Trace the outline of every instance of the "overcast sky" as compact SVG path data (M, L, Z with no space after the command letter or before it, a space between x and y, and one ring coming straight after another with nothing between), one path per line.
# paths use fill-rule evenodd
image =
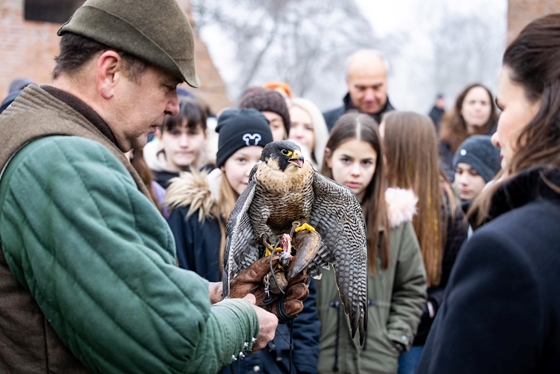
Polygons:
M363 10L363 14L370 20L376 36L387 37L393 34L406 34L406 41L398 47L398 56L390 61L391 67L389 86L389 95L394 106L398 109L425 112L431 107L437 88L424 85L422 79L416 79L423 71L422 64L426 64L426 72L430 67L433 51L432 44L428 35L431 29L448 13L473 14L485 19L491 19L496 27L491 37L503 41L502 46L495 51L493 56L488 56L489 59L501 58L505 46L507 26L507 0L475 0L465 1L443 0L355 0ZM215 27L209 27L201 31L201 36L207 45L214 61L226 83L231 84L236 80L237 70L233 57L233 50L222 31ZM332 97L321 103L317 103L322 110L339 105L346 90L344 82L344 72L341 72L339 84L332 89ZM486 82L495 92L499 70L496 73L495 82ZM452 102L448 99L447 106L451 106Z

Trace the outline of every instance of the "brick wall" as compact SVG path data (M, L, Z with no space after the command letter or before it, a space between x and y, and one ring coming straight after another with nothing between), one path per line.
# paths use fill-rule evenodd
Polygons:
M61 25L43 22L24 21L24 0L0 0L0 98L0 102L6 96L9 85L12 80L19 77L28 77L38 83L47 83L51 81L51 73L54 66L54 58L58 53L58 46L59 38L55 33ZM195 53L196 69L202 83L201 88L194 91L208 102L214 112L231 105L231 101L227 98L226 87L212 61L205 47L196 34L195 47ZM190 7L188 0L177 0L189 15Z
M552 13L560 13L560 0L508 0L508 32L507 37L508 43L512 41L526 25L535 19L544 15Z

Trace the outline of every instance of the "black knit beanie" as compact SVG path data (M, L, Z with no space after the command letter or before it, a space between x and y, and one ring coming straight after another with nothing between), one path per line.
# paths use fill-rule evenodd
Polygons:
M216 130L219 134L218 145L218 149L216 161L216 166L219 167L223 166L229 157L238 150L247 146L259 146L264 148L265 145L273 141L272 135L268 121L260 112L254 109L242 109L240 110L230 109L223 112L218 119Z
M280 93L269 89L260 88L249 91L250 92L243 96L239 104L239 108L253 108L261 112L268 111L276 113L282 118L284 127L287 135L289 133L290 123L290 117L288 108L285 100Z
M485 182L488 182L494 178L501 168L500 150L494 146L491 141L491 136L485 135L476 135L468 138L461 144L454 156L453 161L453 168L455 169L459 163L463 163L468 164L471 168L475 169Z

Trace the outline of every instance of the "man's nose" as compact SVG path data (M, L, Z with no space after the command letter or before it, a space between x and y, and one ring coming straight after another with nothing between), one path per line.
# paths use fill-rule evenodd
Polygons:
M165 114L172 116L178 115L179 111L179 102L177 93L175 92L173 96L169 102L168 102L165 110Z
M365 90L364 100L369 101L374 101L375 99L375 92L373 89L369 88Z

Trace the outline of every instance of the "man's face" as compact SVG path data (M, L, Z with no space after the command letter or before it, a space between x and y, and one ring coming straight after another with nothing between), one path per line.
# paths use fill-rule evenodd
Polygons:
M383 108L387 101L387 75L385 67L381 61L374 61L367 64L364 62L354 64L348 69L347 86L352 102L361 112L369 114L378 114Z
M143 148L147 141L148 134L155 132L158 126L162 125L165 115L175 116L179 110L178 98L176 90L179 80L157 68L149 66L136 82L127 78L125 73L120 76L121 80L115 89L115 97L110 109L113 113L112 118L109 124L122 151L126 151L132 148Z

